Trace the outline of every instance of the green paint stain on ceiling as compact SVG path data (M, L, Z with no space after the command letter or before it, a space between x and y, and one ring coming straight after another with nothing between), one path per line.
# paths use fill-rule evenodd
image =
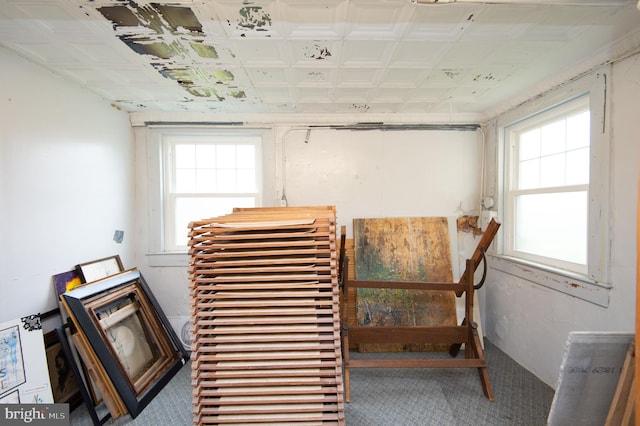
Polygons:
M238 21L238 26L244 28L253 30L264 31L272 24L271 16L266 12L265 12L261 6L244 6L239 11L240 17Z
M190 45L193 50L201 57L203 58L218 59L218 55L216 49L212 46L200 43L191 42Z
M214 46L204 43L205 37L202 26L193 10L188 7L157 3L150 3L139 5L133 1L122 1L111 6L95 7L113 25L113 29L119 39L137 54L151 57L150 65L165 78L174 81L192 96L200 98L205 97L224 102L226 97L243 100L248 96L234 84L235 78L232 72L222 69L212 69L197 58L208 59L219 59L218 52ZM271 17L258 6L245 6L240 9L241 25L246 28L258 29L271 25Z

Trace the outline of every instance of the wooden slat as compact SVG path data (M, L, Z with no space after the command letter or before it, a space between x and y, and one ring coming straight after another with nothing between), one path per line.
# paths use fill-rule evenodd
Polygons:
M232 214L194 222L190 226L190 261L189 272L193 326L192 375L195 424L260 424L317 421L344 425L337 269L335 208L326 206L315 208L283 208L235 209ZM305 399L291 398L302 395Z
M635 424L635 410L636 412L635 402L637 389L635 375L635 338L630 345L625 358L619 379L605 423L605 426L631 426Z
M79 325L76 318L65 299L61 297L60 301L77 331L71 335L74 345L77 350L80 357L87 368L92 384L96 386L112 417L115 419L127 413L127 409L125 405L103 366L93 351L87 337L83 334L82 329Z
M464 343L468 337L468 331L467 327L457 326L406 326L404 327L349 327L348 331L349 339L355 343L363 342L370 343L393 343L397 344L414 343L422 343L426 342L451 344L458 343Z

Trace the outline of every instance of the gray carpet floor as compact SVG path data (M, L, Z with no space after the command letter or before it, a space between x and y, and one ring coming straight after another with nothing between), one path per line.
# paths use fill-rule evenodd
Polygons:
M485 355L495 400L491 403L484 397L477 369L351 369L351 402L345 405L346 424L350 426L433 425L444 426L491 425L528 426L545 425L554 394L554 390L519 365L489 341L485 340ZM138 426L191 425L192 419L190 364L183 368L143 411L139 416L132 420L129 415L106 421L107 425L134 425ZM85 406L80 406L71 413L71 425L91 425L92 421ZM449 356L441 353L388 354L388 356L419 357ZM351 352L352 358L367 357L372 354ZM462 352L457 357L465 356Z

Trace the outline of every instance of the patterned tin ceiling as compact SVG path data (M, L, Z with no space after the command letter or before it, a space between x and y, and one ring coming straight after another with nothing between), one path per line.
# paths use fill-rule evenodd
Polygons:
M105 0L2 0L0 11L0 44L84 86L126 111L202 111L226 114L475 114L479 116L496 111L507 100L545 81L562 75L565 79L606 59L640 49L640 14L633 0L622 6L584 6L481 4L416 5L409 0L216 0L158 2Z

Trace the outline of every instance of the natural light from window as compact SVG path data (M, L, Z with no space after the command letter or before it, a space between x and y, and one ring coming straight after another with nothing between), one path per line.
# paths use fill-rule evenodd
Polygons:
M588 249L588 211L590 140L590 113L588 103L582 100L563 106L557 110L521 122L511 130L511 154L512 174L509 197L514 227L510 247L511 253L527 259L539 261L578 272L586 272Z
M185 137L173 136L165 139L166 144L165 169L168 177L165 200L168 204L165 210L167 239L167 248L175 250L186 249L188 238L187 231L189 222L197 220L228 214L236 207L256 207L258 200L258 178L257 159L259 144L256 138L246 138L230 142L228 138L221 140L209 137Z

